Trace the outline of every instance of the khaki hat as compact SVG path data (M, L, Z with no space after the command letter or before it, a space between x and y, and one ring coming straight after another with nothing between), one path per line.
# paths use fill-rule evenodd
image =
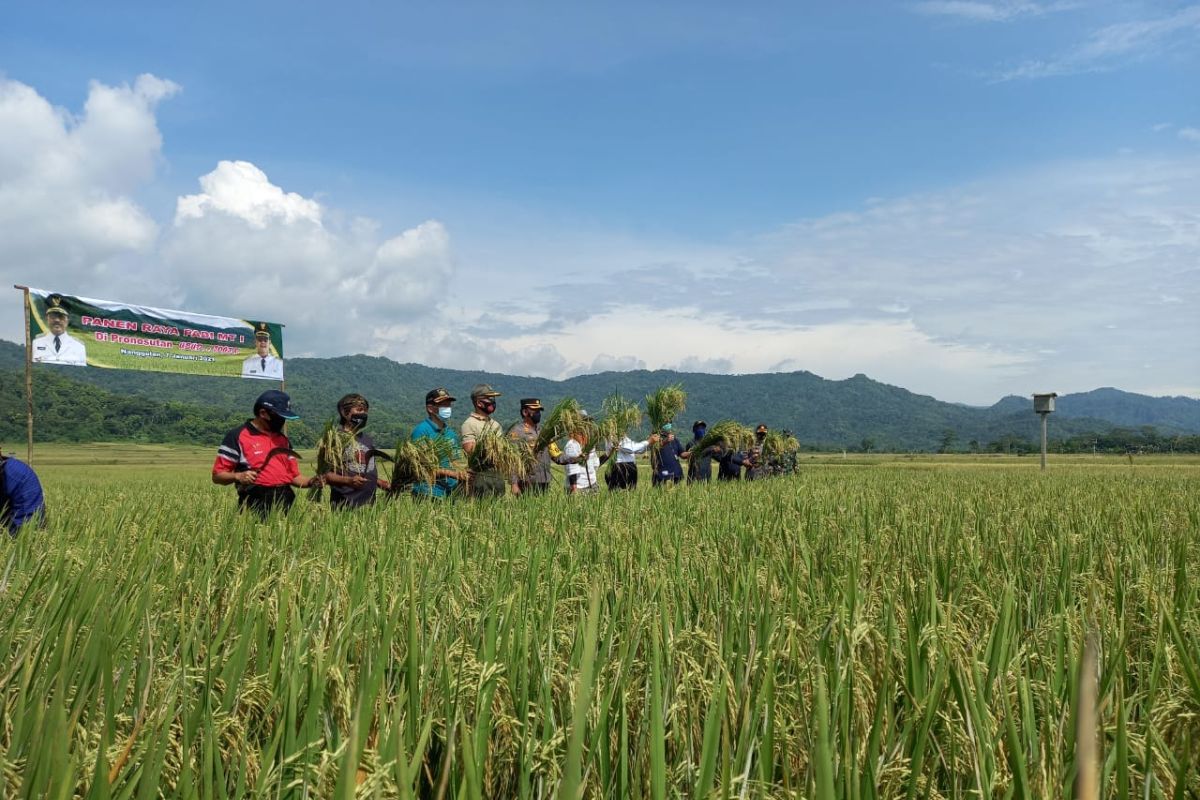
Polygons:
M496 391L488 384L476 384L471 391L471 397L473 400L483 397L494 397L501 396L502 393Z

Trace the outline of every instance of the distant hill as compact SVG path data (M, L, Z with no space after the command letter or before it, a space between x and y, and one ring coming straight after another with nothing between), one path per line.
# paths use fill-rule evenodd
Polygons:
M806 446L903 451L929 451L948 444L956 450L1004 439L1033 441L1040 432L1029 398L1006 397L987 409L948 403L859 375L836 382L807 372L729 375L640 370L580 376L563 381L397 363L384 358L357 355L323 359L289 359L287 388L304 417L303 424L291 426L295 438L308 441L332 414L338 397L357 390L372 400L370 429L386 444L409 431L424 415L423 397L430 388L442 385L461 399L455 411L458 422L468 413L470 386L485 381L503 392L497 417L506 425L517 418L518 398L536 395L549 405L566 396L578 397L587 408L598 409L603 398L615 391L637 401L664 384L681 383L689 393L689 406L681 425L686 430L696 417L714 421L727 418L792 430ZM254 398L269 385L255 381L60 367L36 366L38 438L89 440L117 437L153 441L215 442L221 428L248 417ZM1153 398L1110 389L1060 397L1051 426L1055 439L1127 427L1153 426L1163 434L1200 434L1200 401L1186 398ZM24 436L23 351L18 345L0 341L0 435L8 444ZM70 421L73 407L87 408L86 422Z

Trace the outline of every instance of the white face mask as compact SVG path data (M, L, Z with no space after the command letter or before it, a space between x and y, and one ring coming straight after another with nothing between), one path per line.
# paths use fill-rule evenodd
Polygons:
M444 420L450 419L452 415L452 407L448 406L442 406L437 408L437 413L440 418Z

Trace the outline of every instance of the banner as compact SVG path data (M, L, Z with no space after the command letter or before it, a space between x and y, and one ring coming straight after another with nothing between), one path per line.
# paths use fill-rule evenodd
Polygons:
M276 380L284 380L281 324L173 311L79 297L32 288L28 289L32 362L106 368Z

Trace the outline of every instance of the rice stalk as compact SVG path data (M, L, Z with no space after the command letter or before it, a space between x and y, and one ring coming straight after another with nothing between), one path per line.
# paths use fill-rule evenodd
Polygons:
M474 472L495 471L513 480L523 480L528 476L536 461L534 453L525 442L512 440L497 429L489 429L476 438L475 448L467 456L468 467Z
M687 394L679 383L660 388L646 397L646 409L653 431L660 432L665 424L672 423L674 419L686 409Z

